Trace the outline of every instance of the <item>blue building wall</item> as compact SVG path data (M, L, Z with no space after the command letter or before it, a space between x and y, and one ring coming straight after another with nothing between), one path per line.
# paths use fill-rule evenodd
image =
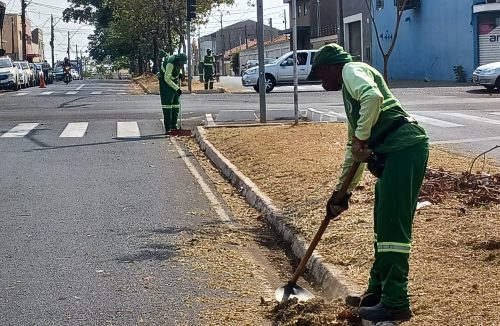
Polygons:
M467 75L471 76L476 66L477 40L475 29L475 20L473 20L472 5L477 0L422 0L420 8L404 11L401 21L395 47L389 59L388 68L388 80L422 80L426 78L430 80L455 80L453 66L462 65ZM396 8L393 0L385 0L384 9L373 12L378 31L378 36L386 53L391 43L394 32L396 23ZM373 63L378 70L383 71L383 58L379 49L374 29L372 35ZM382 33L383 39L379 38Z

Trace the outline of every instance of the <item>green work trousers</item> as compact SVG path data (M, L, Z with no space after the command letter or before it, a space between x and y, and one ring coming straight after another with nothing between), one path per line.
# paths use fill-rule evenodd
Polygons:
M169 132L170 130L177 129L177 123L180 107L179 96L176 91L169 86L163 79L159 79L159 84L161 101L164 118L164 122L165 132Z
M428 142L422 142L399 151L385 154L385 167L382 175L375 186L374 222L375 242L375 260L371 269L367 292L381 295L381 302L386 306L398 309L409 308L410 304L408 293L408 283L409 259L412 235L412 224L420 190L425 174L429 152Z
M204 88L207 89L213 89L213 66L205 65L204 68Z

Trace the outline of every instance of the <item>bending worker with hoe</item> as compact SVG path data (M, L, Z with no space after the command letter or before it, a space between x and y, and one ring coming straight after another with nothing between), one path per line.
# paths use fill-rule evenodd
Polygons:
M179 78L181 78L181 69L187 62L187 56L183 53L172 55L162 63L159 75L159 81L161 101L164 120L165 134L169 135L173 133L177 130L177 123L180 107L180 102L179 97L182 93L179 84Z
M348 202L352 191L360 180L365 164L361 165L340 204L334 205L334 199L354 161L368 163L368 170L378 178L375 187L375 197L374 208L375 258L371 270L367 289L363 295L346 297L346 303L360 307L358 313L361 318L372 322L409 320L411 316L408 288L409 259L412 233L412 222L425 172L428 158L428 138L424 129L402 109L400 102L393 96L382 76L376 69L362 62L353 62L350 54L336 44L330 44L322 47L316 55L309 79L321 79L324 90L331 91L342 91L345 110L348 121L348 142L341 176L333 194L327 204L327 216L334 218L348 208Z

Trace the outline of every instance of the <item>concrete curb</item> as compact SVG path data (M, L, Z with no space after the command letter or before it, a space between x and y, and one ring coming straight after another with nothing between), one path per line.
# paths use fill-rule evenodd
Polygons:
M205 153L210 160L223 174L242 194L250 205L262 212L284 240L290 243L295 257L302 258L310 244L300 236L294 233L293 226L288 223L279 209L274 206L270 198L259 190L259 188L247 177L242 173L209 142L206 137L206 129L199 125L194 132L195 137L200 147ZM307 265L309 272L323 291L326 298L331 299L344 298L351 293L361 293L360 289L349 283L339 270L332 265L325 263L320 254L316 250L311 257Z

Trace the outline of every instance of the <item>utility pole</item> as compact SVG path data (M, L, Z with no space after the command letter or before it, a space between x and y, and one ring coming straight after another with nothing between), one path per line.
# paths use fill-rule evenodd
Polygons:
M25 0L21 0L21 15L22 35L22 50L23 54L22 56L22 60L26 60L27 59L27 55L26 50L27 52L26 45L26 41L27 43L26 36L26 5L27 7Z
M52 68L54 69L55 60L54 49L54 28L53 15L51 15L51 37L50 41L52 62Z
M260 123L267 123L266 110L266 80L265 76L264 53L264 40L263 7L263 0L257 0L257 46L258 48L259 80L258 84L259 88L260 108Z
M283 12L283 16L284 20L285 30L287 29L287 20L286 9L284 9ZM288 34L285 34L285 38L288 39Z
M70 60L70 33L68 30L68 41L67 50L68 60Z
M11 21L11 30L12 46L12 54L14 57L15 51L15 40L14 23L14 19L12 16Z
M222 52L222 57L221 61L222 61L221 71L221 75L225 75L225 69L224 58L225 54L224 43L223 26L223 15L221 11L220 14L221 36L222 48L221 46Z
M287 28L287 20L286 9L283 10L283 15L284 19L285 31Z
M77 72L79 68L77 67L79 67L78 60L78 46L76 43L75 47L76 47L75 51L76 59L76 67L77 69L76 68Z
M316 4L317 8L316 12L317 28L317 36L320 37L320 19L320 0L316 0Z
M339 24L338 37L338 41L339 45L344 46L344 23L343 4L343 0L338 0L338 10Z
M272 31L273 25L272 18L269 18L270 34L270 39L272 43L273 40L273 35Z
M2 2L0 2L0 49L4 50L3 47L3 26L5 13L6 9L6 5ZM5 54L5 51L0 51L2 56Z
M291 8L292 12L292 38L293 58L294 66L293 64L294 87L294 107L295 125L298 125L298 84L297 49L297 44L298 40L297 33L297 5L296 0L292 0L292 4Z
M244 48L248 49L248 35L247 31L247 27L246 23L244 27L245 33L245 43L246 47Z

